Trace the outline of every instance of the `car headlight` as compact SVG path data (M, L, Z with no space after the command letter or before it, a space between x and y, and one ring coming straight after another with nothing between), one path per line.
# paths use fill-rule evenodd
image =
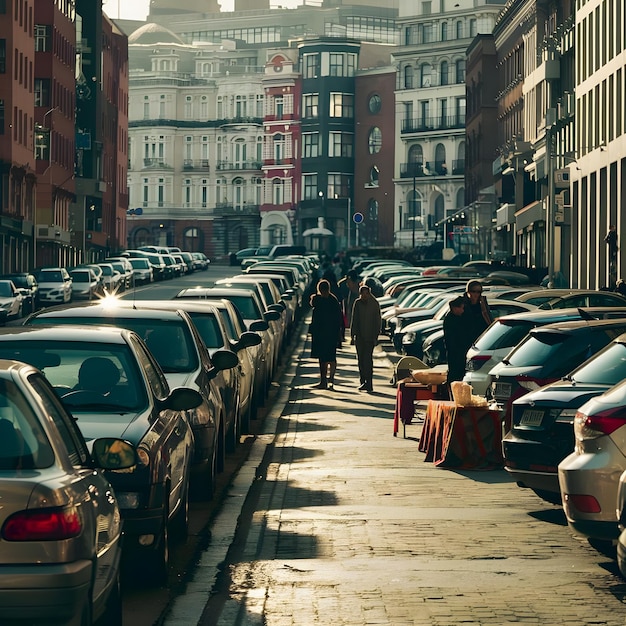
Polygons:
M416 333L412 331L408 331L410 332L405 333L403 337L402 342L404 344L413 344L416 338Z

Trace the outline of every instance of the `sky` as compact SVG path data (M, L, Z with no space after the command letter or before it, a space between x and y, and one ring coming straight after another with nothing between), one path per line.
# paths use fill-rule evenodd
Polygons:
M150 0L103 0L104 12L112 18L116 18L144 20L149 12L149 6ZM270 6L279 5L285 7L294 7L302 4L302 0L270 0ZM234 0L217 0L221 5L223 11L233 11Z

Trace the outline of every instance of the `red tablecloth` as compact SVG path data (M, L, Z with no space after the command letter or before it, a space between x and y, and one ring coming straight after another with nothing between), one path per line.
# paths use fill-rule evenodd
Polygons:
M415 401L419 399L422 400L428 400L441 397L440 393L439 386L435 385L431 386L413 382L401 381L397 384L396 403L394 414L394 420L393 433L395 437L399 429L399 424L407 425L411 424L415 413Z
M429 400L425 421L418 449L426 454L425 461L432 461L436 466L461 469L494 469L502 467L503 463L501 444L502 431L500 413L486 408L472 407L457 407L453 402Z

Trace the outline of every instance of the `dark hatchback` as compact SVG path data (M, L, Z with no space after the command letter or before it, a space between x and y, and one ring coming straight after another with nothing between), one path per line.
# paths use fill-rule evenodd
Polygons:
M592 320L574 321L551 324L533 329L529 333L506 357L491 370L492 379L491 394L501 408L505 432L511 429L511 409L513 401L530 392L557 381L580 365L626 331L626 319L619 320Z
M560 380L527 394L512 403L512 428L503 441L503 448L506 470L516 479L518 486L530 488L543 499L556 504L561 502L557 465L574 449L574 418L578 409L588 400L601 394L626 378L626 334L622 334L590 359Z

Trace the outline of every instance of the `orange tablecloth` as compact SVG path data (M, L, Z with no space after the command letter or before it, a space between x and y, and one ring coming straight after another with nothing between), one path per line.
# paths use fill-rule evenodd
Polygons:
M473 407L457 407L453 402L429 400L425 421L418 449L426 454L425 461L432 461L436 466L461 469L495 469L503 466L501 443L502 426L499 412L485 408Z

